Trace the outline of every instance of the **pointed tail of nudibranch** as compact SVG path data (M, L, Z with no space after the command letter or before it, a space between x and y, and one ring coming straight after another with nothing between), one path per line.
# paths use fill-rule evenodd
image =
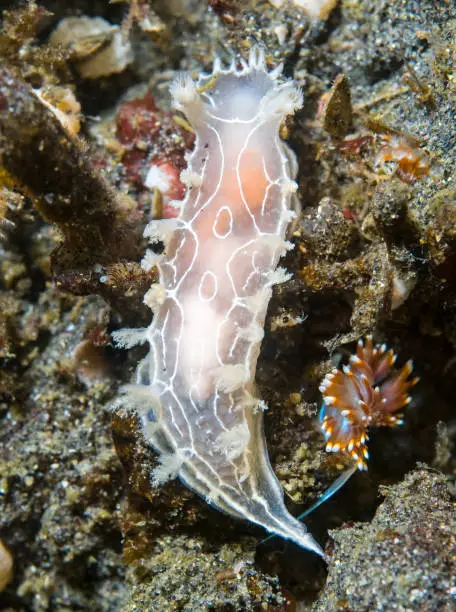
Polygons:
M183 463L179 472L179 477L188 487L204 497L210 504L230 515L249 521L265 528L269 533L291 541L303 548L311 551L324 558L324 553L322 549L309 532L304 524L290 514L285 505L283 489L271 466L266 450L265 440L262 428L262 410L250 415L250 431L252 438L246 450L249 461L254 468L245 479L238 483L238 487L214 487L214 481L210 474L202 466L195 463L196 459L188 459Z
M287 513L286 522L283 529L270 524L265 527L273 534L281 537L292 542L305 549L315 553L324 559L326 558L324 551L311 534L307 530L304 524Z
M277 492L274 496L270 495L269 499L251 499L247 504L245 499L237 500L232 497L221 494L213 502L210 498L206 500L212 503L216 508L244 520L248 520L264 528L271 534L292 542L305 549L313 552L325 559L324 551L308 531L305 525L289 513L284 503L283 496L279 483L271 469L267 476L270 481L274 478ZM188 478L187 465L183 465L179 474L180 478L188 488L197 491L201 496L201 483L195 484L192 477Z

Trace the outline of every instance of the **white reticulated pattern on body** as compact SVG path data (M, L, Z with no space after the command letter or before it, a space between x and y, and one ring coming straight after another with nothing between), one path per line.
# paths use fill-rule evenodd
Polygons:
M319 554L324 554L303 524L290 515L284 504L283 492L269 462L263 434L263 404L254 394L255 371L272 284L288 280L286 271L277 267L280 256L293 245L285 241L295 183L296 165L293 154L278 136L282 120L302 105L301 91L291 82L281 80L280 68L268 73L263 52L255 48L239 70L234 64L225 71L217 60L213 74L201 77L197 84L187 77L180 77L171 87L175 107L186 115L195 130L196 142L183 177L189 186L177 220L151 221L144 234L153 242L164 241L165 251L159 258L149 253L142 264L147 269L156 264L160 274L160 290L154 289L144 299L155 311L151 327L135 336L137 342L149 341L150 353L138 368L136 385L128 385L126 396L128 406L136 405L147 441L161 454L160 465L152 476L154 484L175 476L213 505L234 516L248 520ZM122 329L118 336L122 345L131 346L127 332Z

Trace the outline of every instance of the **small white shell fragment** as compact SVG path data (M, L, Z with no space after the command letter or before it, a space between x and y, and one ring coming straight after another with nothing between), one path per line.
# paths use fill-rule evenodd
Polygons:
M396 271L394 271L393 275L391 291L391 309L394 310L403 305L416 285L418 280L416 276L409 275L408 277L402 276Z
M285 24L281 24L274 29L274 31L277 37L279 44L282 45L284 44L287 38L288 34L288 29L286 25Z
M54 86L47 86L39 89L32 89L33 92L40 100L56 117L62 126L70 136L74 137L80 132L80 118L81 106L74 94L69 88Z
M291 0L295 5L307 12L310 17L322 20L326 20L336 5L338 0ZM281 8L289 0L269 0L270 4L276 8Z
M145 179L144 184L148 189L152 189L156 188L165 193L170 189L170 179L168 174L163 168L156 164L152 164L149 168Z
M74 57L78 71L83 78L94 79L123 71L134 59L131 45L128 39L124 39L123 35L119 27L112 24L100 17L80 16L82 17L69 17L61 20L49 38L49 43L55 46L59 45L72 48L74 52ZM93 52L88 51L92 48ZM98 44L101 40L102 44Z

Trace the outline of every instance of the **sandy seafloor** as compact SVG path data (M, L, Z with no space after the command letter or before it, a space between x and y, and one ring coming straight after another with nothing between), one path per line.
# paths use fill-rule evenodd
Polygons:
M312 19L292 1L212 0L126 2L51 0L34 4L0 1L0 552L0 609L12 611L104 611L189 610L447 611L456 609L455 412L456 338L456 3L452 0L342 0L321 19ZM145 325L150 315L141 298L155 277L141 270L141 232L148 218L166 212L166 196L143 186L149 164L165 161L177 177L193 139L187 124L169 108L168 84L179 71L208 71L216 54L224 61L246 55L253 44L263 44L270 68L283 60L285 74L303 87L304 107L282 129L297 157L301 213L292 238L296 245L284 262L294 279L277 288L271 301L257 374L258 389L270 408L264 418L270 458L294 515L310 505L347 465L346 458L327 453L317 420L319 382L327 371L349 355L357 339L369 333L397 351L399 364L411 358L420 377L402 427L371 430L369 471L356 474L342 491L308 518L308 526L328 554L328 564L278 538L262 544L263 531L218 513L176 481L154 489L148 479L157 459L142 441L135 417L112 408L120 385L129 381L143 350L121 351L111 345L109 333L125 325ZM127 58L114 74L99 53L113 43L112 35L93 34L63 47L49 44L61 19L86 15L122 25ZM31 90L49 91L54 104L74 119L66 131ZM338 76L345 84L322 101Z

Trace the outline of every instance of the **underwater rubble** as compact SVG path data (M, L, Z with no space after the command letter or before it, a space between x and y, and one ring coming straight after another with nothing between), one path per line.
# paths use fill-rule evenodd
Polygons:
M384 498L370 523L358 523L331 532L332 548L328 578L324 591L312 609L316 611L353 610L362 611L384 609L413 610L437 610L448 611L453 609L456 589L456 505L445 477L433 471L421 468L408 474L402 482L394 486L381 487L380 491Z
M452 2L426 0L284 1L195 0L47 1L0 2L0 610L270 610L451 610L456 602L454 520L456 465L454 382L456 363L456 71L456 8ZM270 68L283 61L285 74L303 87L305 107L281 127L282 136L298 156L300 214L290 237L295 246L282 263L294 277L276 288L268 311L256 382L266 404L265 431L269 457L294 515L311 505L351 463L348 455L327 453L317 416L322 399L317 387L332 369L344 363L359 339L368 334L398 352L401 365L412 358L419 377L401 427L375 429L370 437L368 472L355 474L340 492L306 519L309 529L325 547L328 565L293 546L218 512L174 480L157 489L149 481L158 460L142 438L136 416L115 407L120 385L128 383L145 350L140 346L127 353L114 348L110 333L124 326L146 326L149 314L142 296L157 279L157 269L144 270L140 264L146 245L141 233L149 219L174 216L171 200L182 197L184 187L179 177L194 142L194 131L181 114L170 108L169 83L181 72L210 71L215 55L227 64L235 55L246 57L253 44L264 45Z

